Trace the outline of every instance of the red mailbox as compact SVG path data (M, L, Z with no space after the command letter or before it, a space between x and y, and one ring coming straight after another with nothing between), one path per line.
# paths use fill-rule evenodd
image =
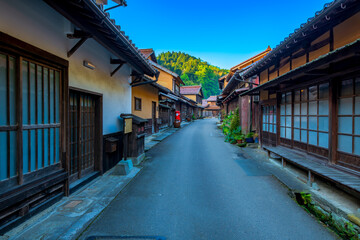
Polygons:
M175 111L175 116L174 127L176 128L180 128L181 124L181 118L180 111Z
M175 114L175 120L177 120L181 121L180 112L181 111L176 111Z

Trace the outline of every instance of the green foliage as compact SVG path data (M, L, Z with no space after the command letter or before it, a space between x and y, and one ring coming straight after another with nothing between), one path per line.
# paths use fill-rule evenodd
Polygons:
M202 85L204 96L205 99L212 95L219 95L218 79L222 76L228 73L228 70L222 69L218 67L211 65L204 61L199 58L194 57L188 54L181 52L166 52L158 55L157 59L159 64L178 74L186 85Z
M303 200L305 206L306 205L311 204L311 194L303 192L300 193Z
M223 122L221 126L223 130L224 135L226 136L225 141L233 144L240 140L244 140L244 136L241 131L241 127L239 124L239 111L238 109L234 111L236 112L230 112L230 114L224 116Z
M339 218L335 216L331 213L326 212L319 207L314 204L311 198L311 194L303 192L300 193L300 194L302 201L301 205L310 213L314 215L317 219L325 224L335 231L340 237L344 239L359 240L359 236L358 233L351 222L347 221L342 222L337 219Z
M239 128L240 124L239 114L239 110L238 107L235 111L235 112L230 124L230 131L233 132Z
M196 120L196 118L194 114L192 114L192 120Z
M237 144L237 146L242 147L246 147L247 145L247 143L239 143L241 144Z
M246 138L253 138L254 134L253 132L250 132L246 134Z

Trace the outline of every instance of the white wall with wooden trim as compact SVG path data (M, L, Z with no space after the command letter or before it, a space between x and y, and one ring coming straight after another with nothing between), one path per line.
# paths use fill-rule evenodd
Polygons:
M41 0L28 1L24 0L19 0L15 1L4 1L0 10L0 31L8 34L23 41L56 55L69 61L69 86L78 88L103 94L103 133L106 134L121 131L121 125L119 119L121 113L131 113L131 87L129 86L131 69L128 65L124 65L112 78L109 73L117 66L110 65L110 57L116 58L102 46L92 39L88 39L70 58L67 58L67 52L75 45L78 40L70 40L65 35L72 32L72 26L69 21L62 16ZM89 69L83 66L83 60L87 60L97 67L93 70Z

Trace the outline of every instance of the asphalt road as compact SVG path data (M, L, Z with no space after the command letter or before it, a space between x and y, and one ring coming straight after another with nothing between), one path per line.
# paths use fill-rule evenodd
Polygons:
M335 239L333 234L308 214L289 197L285 188L267 172L249 159L245 159L239 155L237 147L224 142L224 138L221 133L216 127L216 119L198 120L172 135L146 153L149 158L144 164L144 169L118 196L111 204L83 234L80 238L85 239L90 236L162 236L172 240L179 239L219 239L224 240L239 239Z

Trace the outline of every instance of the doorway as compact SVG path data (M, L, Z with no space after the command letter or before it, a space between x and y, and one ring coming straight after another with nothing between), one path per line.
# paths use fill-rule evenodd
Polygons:
M99 96L95 96L91 94L73 90L70 90L69 97L69 150L70 156L69 167L70 183L85 176L95 171L99 160L96 151L98 148L99 138L97 129L99 124L98 107L96 103Z

